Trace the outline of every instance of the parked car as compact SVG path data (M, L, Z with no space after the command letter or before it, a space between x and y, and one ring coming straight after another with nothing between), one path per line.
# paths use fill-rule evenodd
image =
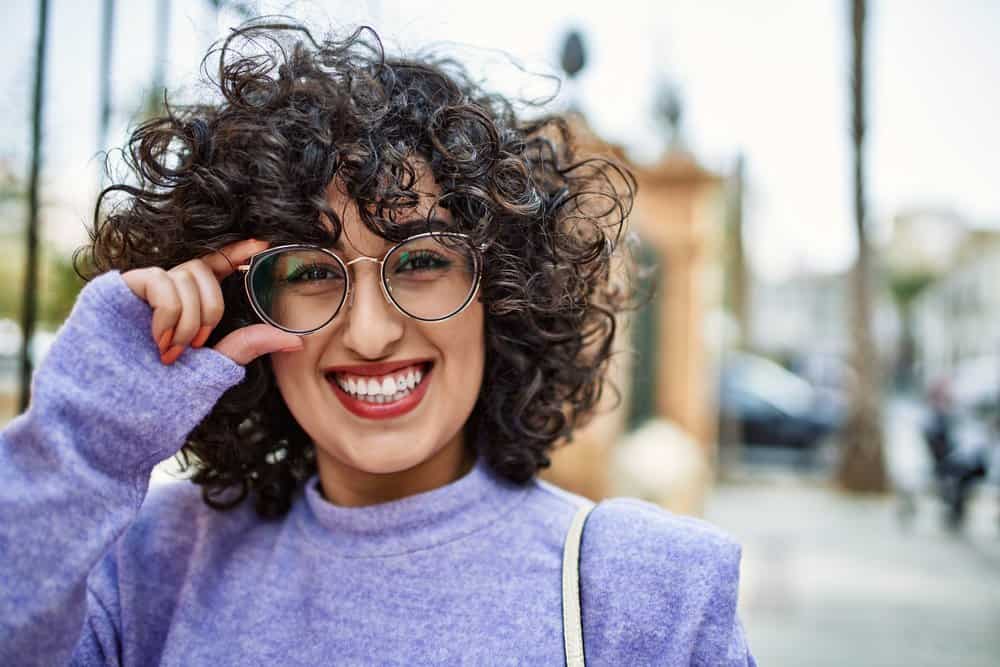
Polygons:
M766 358L742 353L731 353L724 359L719 386L720 415L724 422L736 425L741 443L752 446L770 446L803 449L812 449L825 438L839 429L844 419L844 402L840 396L831 396L829 390L819 391L807 381Z

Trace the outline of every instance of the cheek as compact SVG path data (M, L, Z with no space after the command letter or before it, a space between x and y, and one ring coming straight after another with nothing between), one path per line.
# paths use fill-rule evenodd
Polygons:
M270 354L270 361L272 369L279 384L283 384L291 377L300 373L304 365L301 359L307 354L307 347L301 351L293 353L289 353L277 352Z
M270 354L270 362L277 386L290 410L295 414L297 405L305 400L306 388L312 386L311 379L316 377L317 357L313 346L307 341L303 350L295 352L277 352Z
M446 361L449 383L456 391L448 392L473 397L478 396L482 380L485 357L484 325L482 307L471 308L453 323L449 322L447 326L435 332L436 343Z
M293 380L296 374L294 362L287 358L287 354L285 359L277 359L275 355L271 355L271 365L277 387L278 390L293 415L297 414L295 408L297 403L294 388L302 383L297 383Z

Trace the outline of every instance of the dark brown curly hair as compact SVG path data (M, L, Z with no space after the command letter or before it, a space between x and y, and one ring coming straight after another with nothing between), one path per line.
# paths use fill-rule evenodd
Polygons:
M487 248L480 297L485 306L486 363L481 392L466 426L466 438L501 476L523 483L549 464L548 451L590 415L601 395L622 295L610 279L613 251L623 231L636 187L632 174L609 159L576 157L568 122L556 116L520 121L507 98L486 93L458 63L429 54L408 58L387 56L371 28L361 28L345 39L316 40L304 25L272 21L247 23L210 51L202 65L215 99L206 103L171 108L136 127L122 153L130 178L104 189L98 200L89 244L76 251L77 269L88 278L108 270L174 266L243 238L331 245L342 230L338 216L327 204L325 189L335 178L356 203L364 225L392 241L412 234L412 226L396 225L395 212L417 205L415 161L428 165L442 192L437 203L451 212L457 228ZM268 357L247 364L245 381L230 389L186 440L181 456L211 507L232 508L250 495L260 516L277 517L286 513L298 488L315 470L313 443L290 413L276 385ZM242 288L242 275L234 274L221 283L227 311L207 342L210 346L232 331L257 321ZM207 66L218 60L217 74Z

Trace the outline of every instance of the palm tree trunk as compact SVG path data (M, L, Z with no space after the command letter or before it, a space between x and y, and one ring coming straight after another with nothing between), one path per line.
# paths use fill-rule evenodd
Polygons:
M865 159L864 150L866 127L865 90L865 42L866 0L850 0L853 42L852 75L851 83L853 107L852 131L854 170L854 214L858 245L857 261L851 275L853 299L852 318L853 358L859 382L853 397L850 416L845 430L839 480L844 487L853 491L881 492L887 488L883 454L880 396L881 383L876 346L872 334L872 251L869 244L866 226L865 179Z
M41 153L45 73L45 59L47 50L48 30L47 20L48 12L48 0L39 0L38 37L36 45L34 89L32 113L32 139L30 172L28 190L28 216L26 242L26 265L23 287L21 329L23 334L20 356L19 412L24 412L30 400L30 383L33 369L30 354L30 345L34 332L37 308L39 193L39 180L42 157Z

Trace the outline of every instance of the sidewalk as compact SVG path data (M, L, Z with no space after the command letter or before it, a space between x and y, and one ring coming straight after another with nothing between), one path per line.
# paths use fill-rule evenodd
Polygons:
M932 497L920 497L916 517L907 528L899 521L896 499L890 496L860 498L841 494L822 484L801 480L786 473L751 477L717 487L708 504L706 518L735 536L744 546L739 608L753 653L763 667L919 666L994 667L1000 664L1000 530L997 521L998 505L992 489L984 488L973 503L966 531L961 535L948 534L941 526L939 506Z

